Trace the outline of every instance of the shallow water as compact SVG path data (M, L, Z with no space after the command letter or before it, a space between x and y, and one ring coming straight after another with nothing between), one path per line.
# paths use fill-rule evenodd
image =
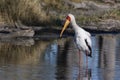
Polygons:
M80 52L80 55L72 37L62 38L60 39L46 36L50 38L42 37L37 37L34 39L20 39L22 38L15 40L1 40L0 45L0 80L119 80L120 76L119 77L120 71L120 35L118 34L94 34L92 37L92 49L93 55L92 53L92 58L88 58L88 66L87 68L86 59L87 59L83 52Z

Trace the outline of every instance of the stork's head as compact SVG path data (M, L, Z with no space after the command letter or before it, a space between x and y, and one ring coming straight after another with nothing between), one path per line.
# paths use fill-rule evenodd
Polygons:
M63 26L62 30L60 34L60 38L61 37L63 33L70 23L70 22L74 22L75 20L75 19L74 15L70 14L68 14L65 21L64 28Z

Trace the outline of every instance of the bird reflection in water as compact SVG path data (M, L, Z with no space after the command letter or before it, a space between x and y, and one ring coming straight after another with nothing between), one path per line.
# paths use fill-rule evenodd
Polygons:
M78 59L79 57L78 61L79 59L78 64L79 62L78 67L78 74L77 79L74 80L91 80L92 74L91 70L92 69L88 68L88 58L86 58L86 64L84 64L83 56L82 53L78 53ZM85 66L84 67L84 65L85 65Z
M88 58L83 56L85 55L81 52L83 51L79 51L77 48L76 51L78 54L77 53L78 59L78 73L76 79L73 80L91 80L92 75L90 74L92 74L91 69L88 68L89 64L88 66ZM85 60L86 64L84 64L84 58L87 58ZM75 46L73 47L76 47L75 42L74 44ZM84 67L84 65L85 65L85 66Z
M82 69L80 70L79 71L79 72L78 76L76 80L91 80L91 76L92 72L91 74L91 69L84 69L86 70Z

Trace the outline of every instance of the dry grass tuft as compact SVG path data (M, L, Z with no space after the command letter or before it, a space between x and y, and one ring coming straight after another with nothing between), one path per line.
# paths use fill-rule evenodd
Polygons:
M66 5L63 0L0 0L0 22L5 22L12 26L15 26L14 23L18 22L19 24L20 20L23 24L28 25L42 25L42 24L44 25L53 24L51 25L59 23L58 19L59 20L61 20L60 15L56 13L63 13L61 12L66 13L68 11L66 10L71 10L72 8L72 6ZM80 20L82 24L90 22L94 21L92 22L96 21L95 22L99 21L99 17L101 19L111 18L120 19L120 11L118 10L113 10L113 11L105 13L104 15L98 16L89 16L91 17L87 16L88 17L84 16L80 16L79 20ZM90 0L70 0L71 1L79 3L80 2L84 1L88 1ZM102 2L101 0L91 0L90 1L94 1L96 2L98 1L98 3ZM53 14L55 10L56 14L55 12L56 15L50 14L52 13L49 13L53 11ZM65 10L66 12L64 12Z
M13 26L14 26L14 23L18 21L20 21L25 24L30 25L38 25L46 20L48 17L47 17L45 12L43 11L41 6L39 0L1 0L0 3L0 12L2 16L3 17L5 22Z

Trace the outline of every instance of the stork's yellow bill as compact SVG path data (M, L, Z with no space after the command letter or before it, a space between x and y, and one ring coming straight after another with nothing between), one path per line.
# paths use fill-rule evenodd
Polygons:
M69 24L70 22L67 18L64 25L64 28L63 26L62 30L60 34L60 38L61 37L63 33Z

